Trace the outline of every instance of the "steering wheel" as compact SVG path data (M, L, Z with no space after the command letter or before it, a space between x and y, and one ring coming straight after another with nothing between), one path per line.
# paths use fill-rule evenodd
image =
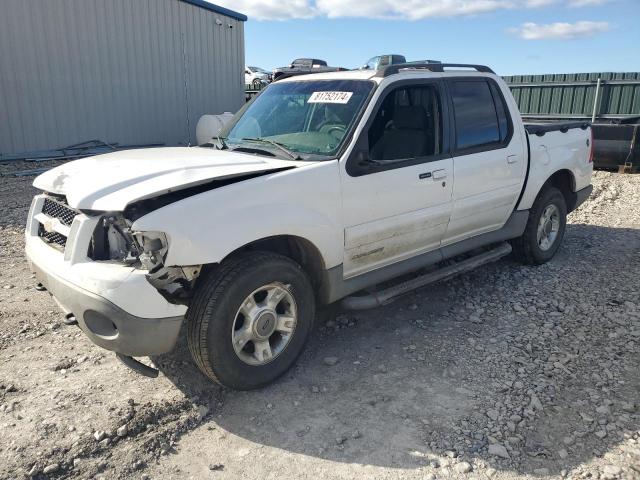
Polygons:
M328 128L327 133L329 135L330 135L339 140L344 136L346 132L346 127L342 126L335 125ZM338 135L333 134L333 132L338 132Z

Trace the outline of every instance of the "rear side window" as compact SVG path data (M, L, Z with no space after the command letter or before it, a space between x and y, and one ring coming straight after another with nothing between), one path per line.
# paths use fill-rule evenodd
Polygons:
M456 130L456 148L459 150L501 143L509 136L509 124L504 103L496 88L485 81L455 81L450 84L454 110Z

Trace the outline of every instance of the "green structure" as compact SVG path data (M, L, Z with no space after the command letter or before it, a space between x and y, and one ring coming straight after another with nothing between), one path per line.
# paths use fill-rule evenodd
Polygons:
M628 117L640 117L640 72L622 73L589 73L505 76L505 80L509 85L523 115L532 118L543 118L605 120L618 119L622 121L634 120Z

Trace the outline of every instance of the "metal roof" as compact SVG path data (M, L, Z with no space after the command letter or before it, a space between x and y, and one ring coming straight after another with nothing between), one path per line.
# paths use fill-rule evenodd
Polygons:
M222 14L241 21L247 21L248 17L245 15L235 11L216 5L207 1L201 0L180 0L182 1L217 13Z

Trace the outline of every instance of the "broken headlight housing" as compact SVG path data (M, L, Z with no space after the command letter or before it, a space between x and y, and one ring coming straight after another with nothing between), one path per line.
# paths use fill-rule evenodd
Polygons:
M191 296L195 282L201 270L201 266L193 266L181 267L164 265L168 246L166 235L161 232L136 232L134 235L142 250L138 258L143 269L148 270L146 277L150 284L171 303L185 304Z
M133 235L141 251L138 257L142 268L146 270L152 271L163 265L163 262L166 257L168 246L166 235L161 232L135 232Z
M132 222L119 213L109 213L102 216L95 229L91 240L88 254L92 260L110 260L117 261L151 271L161 265L166 256L168 246L166 235L161 232L132 232Z
M102 216L94 232L89 249L89 257L95 260L118 261L138 269L147 271L146 278L153 287L171 303L184 304L191 296L195 282L200 273L201 265L181 267L164 265L168 249L168 238L163 232L151 231L137 232L132 230L132 222L119 213L109 213Z
M102 215L93 233L89 247L88 256L94 260L117 260L129 265L137 263L141 250L131 231L131 222L118 213Z

